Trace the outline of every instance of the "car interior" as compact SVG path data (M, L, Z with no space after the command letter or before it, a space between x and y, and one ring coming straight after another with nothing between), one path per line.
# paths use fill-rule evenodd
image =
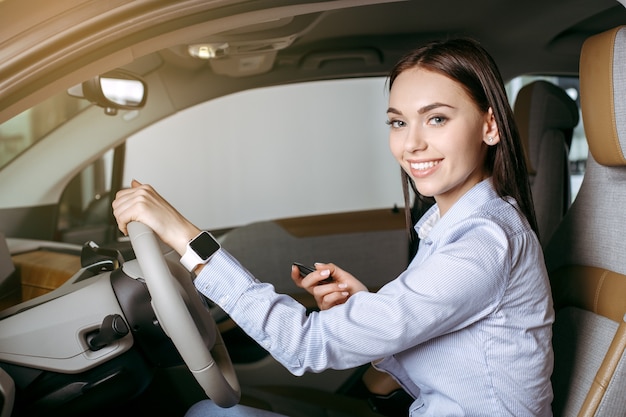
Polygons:
M37 2L38 9L18 0L5 0L0 5L0 117L0 417L146 415L181 416L193 403L208 397L225 406L239 403L296 417L405 416L412 399L391 377L369 366L294 377L284 369L215 304L198 294L174 252L141 228L125 239L116 229L110 206L116 191L126 186L127 141L139 132L202 103L247 91L284 85L366 77L383 77L402 54L429 39L470 34L482 41L497 61L505 80L527 77L511 102L524 147L544 255L552 286L556 315L553 340L555 354L553 411L555 416L626 416L626 277L623 208L626 204L626 6L615 0L587 0L501 4L447 0L434 8L420 1L384 0L211 1L124 2L114 5L91 1ZM397 205L270 218L211 229L222 245L256 276L272 282L278 292L288 293L312 311L316 309L314 298L296 288L284 268L296 260L308 265L328 259L357 275L374 292L404 270L416 248L410 246L403 207ZM585 161L571 161L576 132L582 122L589 151ZM133 95L122 99L106 93L105 82L122 83ZM27 113L31 143L9 123ZM581 187L573 187L573 168L584 165ZM422 212L430 204L416 198L413 210ZM32 170L33 162L47 160L48 154L56 159ZM552 75L575 81L553 83ZM214 363L209 374L199 371ZM60 146L70 149L57 157ZM241 200L254 208L255 201Z
M553 376L555 415L623 415L626 411L624 388L626 373L625 358L626 299L624 295L626 280L619 253L623 253L623 223L619 218L624 195L624 112L621 93L624 89L624 78L626 42L626 27L621 26L590 38L584 44L581 54L580 74L582 115L590 148L590 154L584 179L577 197L560 224L546 250L546 261L551 278L557 318L554 327L555 370ZM582 220L593 218L591 222Z
M524 146L534 206L537 218L540 240L545 245L569 208L571 200L571 188L569 158L569 151L572 141L573 131L579 121L578 106L570 96L561 88L547 81L539 80L524 86L518 93L514 106L514 114Z

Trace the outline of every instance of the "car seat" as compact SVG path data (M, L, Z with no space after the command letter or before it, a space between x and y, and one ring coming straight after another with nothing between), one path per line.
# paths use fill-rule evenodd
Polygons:
M581 109L590 151L585 175L579 193L546 247L546 262L551 280L556 313L553 340L555 356L555 366L552 380L555 394L553 409L555 416L626 416L626 324L624 316L626 312L626 226L624 211L626 202L626 26L621 26L586 39L583 45L580 60Z
M517 95L514 106L514 113L525 153L540 238L544 247L570 205L571 195L570 172L568 155L574 130L579 120L578 106L563 89L547 81L539 80L524 86Z

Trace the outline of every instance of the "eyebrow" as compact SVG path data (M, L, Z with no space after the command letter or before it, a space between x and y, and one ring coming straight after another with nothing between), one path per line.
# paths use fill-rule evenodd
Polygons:
M437 102L422 107L418 109L418 113L421 114L425 113L434 109L441 107L445 107L453 109L454 107L450 105L442 103ZM402 112L392 107L387 108L387 113L391 113L400 115L403 113Z

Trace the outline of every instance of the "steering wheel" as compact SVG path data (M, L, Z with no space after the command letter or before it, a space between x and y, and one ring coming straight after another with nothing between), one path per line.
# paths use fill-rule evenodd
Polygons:
M231 360L215 322L208 311L204 308L188 274L185 278L177 279L171 273L154 232L147 226L138 222L131 222L127 226L132 246L152 299L152 306L159 322L166 334L170 337L185 363L209 398L219 406L228 407L235 405L240 400L240 387Z

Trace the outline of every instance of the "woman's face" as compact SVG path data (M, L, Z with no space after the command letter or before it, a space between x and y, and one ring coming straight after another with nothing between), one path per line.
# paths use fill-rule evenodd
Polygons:
M499 140L497 129L491 109L486 113L481 113L460 84L445 76L431 71L417 68L403 71L395 80L390 91L388 118L390 129L390 149L402 167L412 178L420 194L434 197L442 215L466 192L489 175L485 167L485 161L488 145L495 145Z

